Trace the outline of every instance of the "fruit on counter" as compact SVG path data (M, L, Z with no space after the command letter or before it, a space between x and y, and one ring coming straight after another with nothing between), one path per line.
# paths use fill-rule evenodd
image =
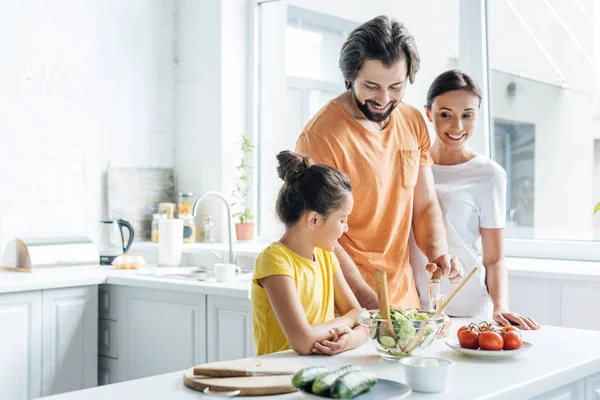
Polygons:
M457 333L458 340L461 347L469 349L478 349L491 351L510 350L518 350L522 345L522 336L520 331L513 326L497 328L487 322L483 322L479 324L472 323L466 326L462 326Z
M350 372L362 370L361 366L353 365L349 365L341 368L335 371L323 374L313 381L312 386L312 393L320 395L329 396L333 385L336 380L340 377Z
M509 331L503 331L503 350L516 350L522 347L522 336L520 332L516 330L511 330Z
M360 366L352 365L348 365L334 371L330 371L325 367L321 366L305 368L299 371L292 377L292 385L301 390L315 394L326 398L349 399L367 391L376 384L377 379L375 374L365 371Z
M325 367L321 366L317 366L315 367L311 367L305 368L299 371L293 376L292 381L292 385L297 388L301 389L310 388L315 380L321 375L329 371Z
M331 390L331 397L338 399L350 399L358 395L367 391L376 384L377 380L376 374L365 371L357 371L353 372L350 372L342 376L335 381Z
M478 340L479 346L482 350L490 350L495 351L502 350L504 345L502 336L498 333L490 330L485 330L479 334Z
M469 326L462 326L457 333L458 340L461 347L471 349L478 349L479 347L478 339L479 335L479 331L477 327Z

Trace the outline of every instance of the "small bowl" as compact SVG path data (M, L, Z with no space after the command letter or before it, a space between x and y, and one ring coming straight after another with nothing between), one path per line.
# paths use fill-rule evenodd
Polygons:
M431 318L435 312L417 311L420 313L428 315L429 319L409 321L412 327L411 331L409 336L404 335L395 341L391 336L383 334L383 327L388 321L378 317L379 310L370 310L360 314L358 320L360 324L369 328L370 334L370 341L378 353L383 359L396 361L406 357L422 354L426 348L430 346L439 334L444 324L444 315L435 318ZM419 340L409 352L405 352L407 344L416 336L420 336ZM402 327L398 326L398 322L392 321L391 323L398 335L401 331Z
M448 383L451 369L455 366L455 362L443 358L433 357L407 357L400 361L404 366L406 382L414 391L432 393L445 391Z

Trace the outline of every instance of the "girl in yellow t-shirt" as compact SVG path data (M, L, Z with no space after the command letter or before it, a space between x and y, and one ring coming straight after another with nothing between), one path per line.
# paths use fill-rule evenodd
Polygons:
M276 205L277 215L286 227L279 241L271 244L257 257L251 290L253 333L258 355L290 349L304 355L313 353L331 355L358 347L367 340L367 330L356 322L360 306L344 277L333 251L339 238L348 230L347 220L353 206L352 188L348 177L341 171L323 164L313 164L309 158L289 151L278 153L278 174L285 182L280 189ZM335 319L334 308L341 316Z

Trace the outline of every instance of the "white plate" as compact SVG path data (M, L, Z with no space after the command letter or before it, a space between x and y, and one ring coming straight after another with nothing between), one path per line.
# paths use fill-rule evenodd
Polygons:
M494 351L477 349L477 350L462 348L460 345L457 337L447 339L445 343L452 349L461 353L471 356L481 358L490 358L499 359L512 357L531 349L532 345L531 343L523 341L521 348L517 350L506 350Z
M402 399L408 396L412 393L412 389L407 385L394 381L378 378L377 384L368 391L353 398L353 400L397 400ZM301 389L299 390L307 397L320 400L329 399L329 397L321 396L307 392Z

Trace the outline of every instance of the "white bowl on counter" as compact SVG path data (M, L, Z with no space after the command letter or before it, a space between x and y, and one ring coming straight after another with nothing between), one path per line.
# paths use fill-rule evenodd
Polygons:
M421 392L442 392L446 390L452 368L456 365L453 361L437 357L408 357L400 360L404 367L406 382L414 391Z

